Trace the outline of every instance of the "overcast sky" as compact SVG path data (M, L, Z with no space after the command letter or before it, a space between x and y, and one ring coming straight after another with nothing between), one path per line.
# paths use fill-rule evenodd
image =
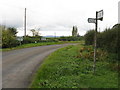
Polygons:
M102 31L106 28L110 28L114 25L118 23L118 1L120 0L0 0L0 24L8 26L12 26L17 28L18 30L18 36L23 36L24 34L24 27L23 29L24 21L24 8L27 8L27 34L29 35L33 34L28 30L32 29L36 29L41 28L39 29L42 36L49 35L54 35L56 34L58 36L67 36L71 35L71 33L73 25L75 25L78 27L79 33L80 35L84 35L88 30L96 28L94 27L96 26L92 23L88 23L87 19L90 18L95 18L95 12L103 9L104 11L104 17L103 21L97 21L99 22L98 26L98 30Z

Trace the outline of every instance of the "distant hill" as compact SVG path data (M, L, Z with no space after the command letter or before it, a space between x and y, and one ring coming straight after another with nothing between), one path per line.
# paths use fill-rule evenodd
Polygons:
M46 36L41 36L43 37L50 38L61 37L72 37L70 36L57 36L50 35Z
M57 36L49 35L47 36L42 36L48 38L60 37L62 36Z

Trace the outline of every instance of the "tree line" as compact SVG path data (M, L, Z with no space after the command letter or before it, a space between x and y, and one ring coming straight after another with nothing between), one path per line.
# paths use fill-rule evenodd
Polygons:
M76 26L73 26L72 30L71 34L72 32L72 36L63 36L59 37L45 38L45 40L42 40L43 37L39 35L39 31L34 29L29 30L32 32L33 36L29 36L27 35L19 38L16 34L18 33L16 28L12 27L0 26L0 32L2 33L2 37L0 37L0 38L2 42L1 44L0 42L0 47L3 48L10 48L18 46L22 44L34 43L45 42L51 42L66 41L78 41L83 40L83 37L78 34L78 31Z

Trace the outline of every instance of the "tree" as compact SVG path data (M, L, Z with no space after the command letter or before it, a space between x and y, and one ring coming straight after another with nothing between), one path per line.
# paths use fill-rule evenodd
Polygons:
M10 33L14 35L12 36L16 36L17 32L18 33L16 28L12 27L10 27L8 28L9 32L12 32Z
M73 26L72 32L72 36L77 36L78 35L77 31L78 33L77 26Z
M0 26L2 28L0 29L2 33L2 48L9 48L19 45L19 43L16 39L16 36L15 35L17 32L15 28L8 28L4 26Z
M34 37L35 36L39 36L39 30L31 29L31 31Z
M8 30L2 30L2 47L5 48L10 48L18 45L18 40L17 42L16 37L14 37L12 33Z
M35 35L35 29L31 29L31 31L33 35L34 37Z

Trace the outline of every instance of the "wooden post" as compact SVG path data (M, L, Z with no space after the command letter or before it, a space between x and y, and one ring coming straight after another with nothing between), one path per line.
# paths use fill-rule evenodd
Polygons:
M96 20L95 27L95 31L94 44L94 58L93 71L95 75L96 63L96 58L97 46L97 27L98 26L97 23L98 25L97 20L98 15L97 17L98 13L96 10Z

